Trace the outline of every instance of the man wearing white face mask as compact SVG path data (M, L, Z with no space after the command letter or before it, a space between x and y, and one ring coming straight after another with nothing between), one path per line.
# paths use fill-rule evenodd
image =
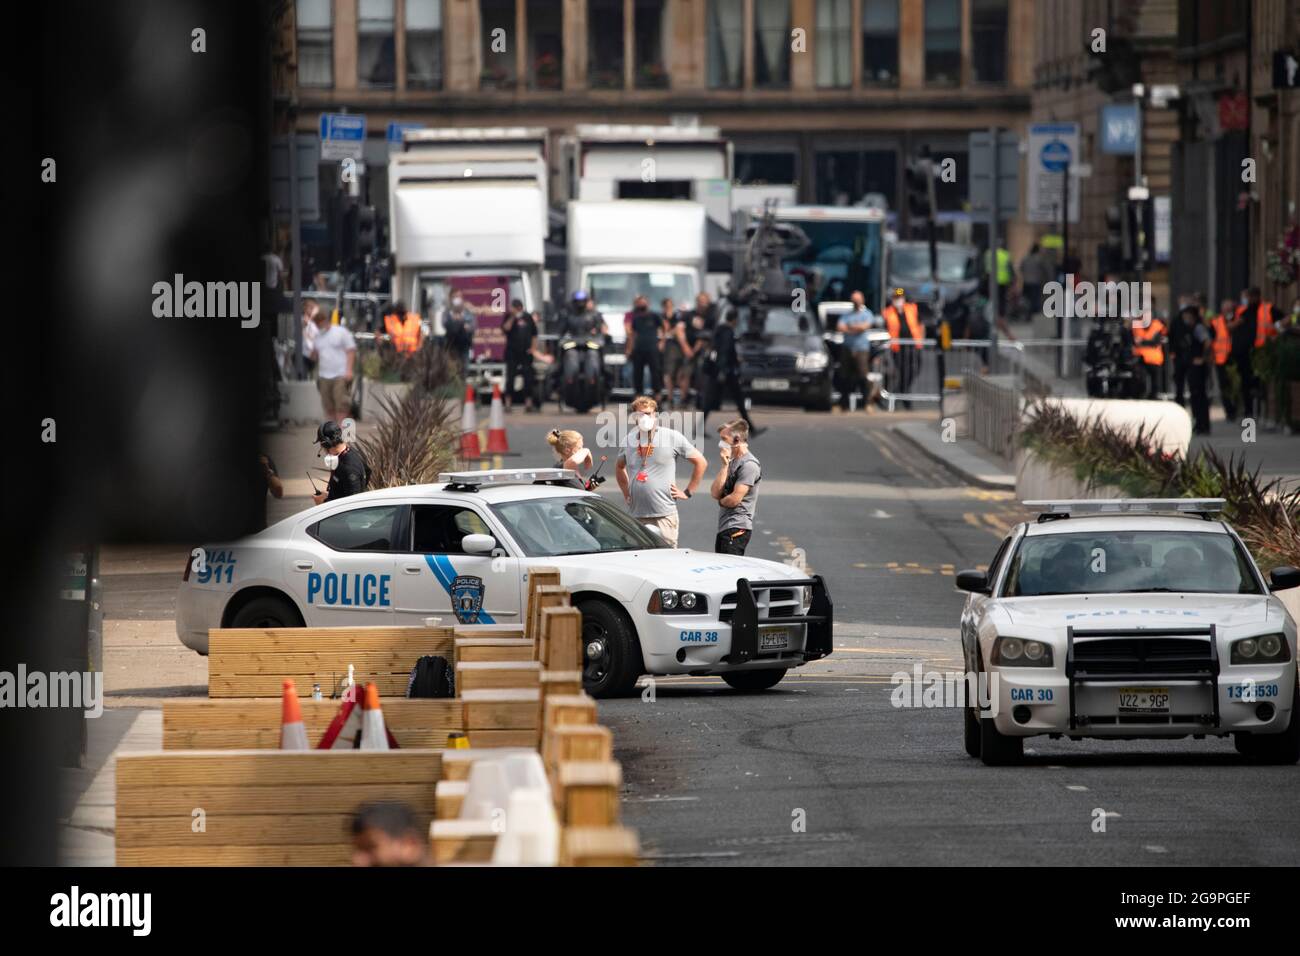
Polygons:
M359 451L350 447L344 440L340 426L334 420L327 420L318 427L316 441L321 450L323 462L331 474L326 490L313 495L313 501L317 504L337 500L366 490L370 480L370 469Z
M637 428L629 435L616 463L616 478L633 516L644 525L655 527L669 547L677 547L679 523L676 501L690 498L701 482L707 466L707 460L682 433L657 425L657 403L650 396L639 396L631 404ZM685 489L679 488L674 481L678 458L687 459L693 465L693 474Z

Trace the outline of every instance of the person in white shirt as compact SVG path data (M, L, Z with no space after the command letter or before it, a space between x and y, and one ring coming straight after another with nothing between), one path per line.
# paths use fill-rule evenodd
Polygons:
M315 344L319 331L314 318L320 309L315 300L308 300L304 303L302 321L303 325L302 344L302 351L304 362L308 375L314 372L316 364L315 354Z
M320 393L325 416L341 423L349 414L351 403L351 390L356 353L356 344L351 332L344 325L330 325L330 320L323 310L318 310L313 317L318 331L311 356L319 362L318 389Z

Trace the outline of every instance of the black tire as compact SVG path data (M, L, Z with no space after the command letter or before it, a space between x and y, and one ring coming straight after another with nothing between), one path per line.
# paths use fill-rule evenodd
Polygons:
M784 668L770 668L765 669L725 672L721 675L723 679L730 687L743 692L757 692L769 689L781 681L788 671Z
M979 719L975 708L969 707L964 707L964 743L965 751L971 758L977 758L981 756L981 731Z
M1234 735L1234 743L1238 752L1252 761L1260 764L1293 765L1300 762L1300 692L1300 671L1297 675L1297 687L1293 697L1290 721L1287 730L1279 734L1254 734L1242 733Z
M633 626L623 613L604 600L590 598L578 605L583 618L582 641L584 689L594 698L612 698L631 695L634 691L637 680L643 672L642 652ZM589 650L595 642L600 644L602 652L592 659L588 657Z
M271 596L262 596L253 599L238 610L232 618L229 626L233 628L276 628L303 627L304 623L295 607L286 598Z
M986 766L1007 766L1019 764L1023 759L1024 737L1004 735L998 731L992 718L977 717L979 728L979 755ZM980 673L982 673L982 654L978 661L980 665ZM987 686L993 686L990 681Z

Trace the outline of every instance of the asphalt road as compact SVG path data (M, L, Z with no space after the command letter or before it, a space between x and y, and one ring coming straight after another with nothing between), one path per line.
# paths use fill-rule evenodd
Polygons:
M836 609L836 649L832 657L800 669L771 691L743 696L713 678L660 679L640 698L601 702L601 720L612 728L625 777L623 819L639 832L646 857L660 864L965 864L1244 865L1300 863L1300 818L1295 812L1298 769L1246 766L1228 741L1029 742L1024 767L988 768L963 753L960 712L950 709L896 709L890 702L896 672L961 670L957 623L963 597L951 587L954 570L986 564L1007 527L1024 516L1010 495L964 487L889 431L908 415L820 414L758 408L754 416L772 430L753 443L764 469L751 555L798 563L826 577ZM104 575L109 706L151 705L168 696L203 694L207 667L176 642L171 618L183 547L116 550ZM598 428L591 418L548 413L508 416L513 465L549 463L545 434L551 427L577 427L594 446ZM682 506L682 545L711 550L717 508L706 495ZM310 437L288 432L274 437L276 459L288 461ZM305 478L277 508L285 511L307 506ZM717 460L715 436L699 441L714 466ZM608 451L606 491L618 497ZM1104 814L1105 833L1093 830Z
M661 864L838 865L944 864L1247 865L1300 863L1300 822L1293 810L1298 769L1246 766L1227 740L1107 743L1031 740L1023 768L988 768L964 754L959 710L895 708L890 700L897 671L962 671L957 625L963 598L951 585L955 570L987 564L1006 528L1026 516L1010 495L963 486L889 432L898 415L818 415L759 409L754 414L772 429L753 444L764 467L751 555L803 562L828 580L837 619L835 654L800 670L766 693L741 695L714 678L659 679L638 698L601 703L601 717L612 729L624 775L624 820L639 831L646 855ZM710 548L714 505L698 497L682 511L684 546ZM713 440L703 440L703 449L713 458Z

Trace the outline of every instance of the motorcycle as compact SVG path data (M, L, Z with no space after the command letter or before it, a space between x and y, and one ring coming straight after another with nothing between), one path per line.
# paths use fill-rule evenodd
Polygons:
M560 393L560 410L566 404L580 413L584 413L597 404L604 406L604 394L602 368L602 342L595 336L590 335L582 337L566 336L560 343L562 377Z

